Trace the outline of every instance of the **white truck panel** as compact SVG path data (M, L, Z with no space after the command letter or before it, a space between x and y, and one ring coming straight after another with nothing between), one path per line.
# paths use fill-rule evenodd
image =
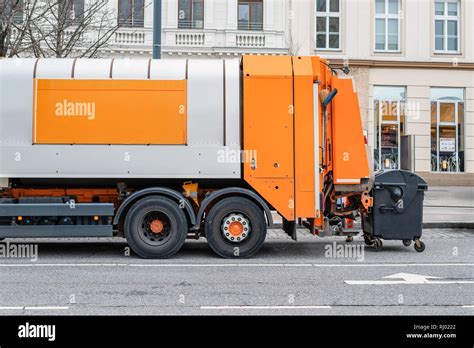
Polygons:
M74 79L109 79L111 73L112 59L79 59L75 61L74 68Z
M186 79L186 74L187 62L185 59L173 60L152 60L150 67L150 80L182 80Z
M32 126L33 104L33 76L36 60L34 59L0 59L0 147L11 146L26 147L32 145ZM6 154L0 151L0 161ZM1 161L0 163L0 174L4 171Z
M233 59L224 61L225 67L225 92L226 104L225 108L226 128L226 135L225 144L231 146L240 146L241 141L240 126L240 105L241 101L240 96L240 61L237 59Z
M148 79L148 72L150 60L148 59L123 59L119 60L117 59L113 61L112 68L112 79L129 80L127 79L136 80L144 80Z
M222 60L188 60L188 145L222 146L224 143L224 65Z
M40 59L37 61L35 77L41 79L68 79L72 78L73 72L74 59Z
M101 145L32 145L33 92L35 64L37 78L80 79L108 79L110 72L111 60L66 60L4 59L0 61L0 178L180 178L187 179L210 178L241 178L241 163L218 161L219 155L228 151L240 152L240 81L237 77L241 73L238 60L228 61L225 68L228 78L224 86L224 64L223 60L195 61L150 61L150 75L151 79L180 79L188 77L188 144L184 146L156 145L151 146ZM148 67L149 60L137 61L138 67L125 73L120 70L126 69L129 63L115 60L113 78L143 78L143 68ZM226 121L226 147L224 143L224 116Z

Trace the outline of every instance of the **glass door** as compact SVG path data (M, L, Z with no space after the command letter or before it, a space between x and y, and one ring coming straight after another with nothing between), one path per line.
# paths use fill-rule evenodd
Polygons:
M406 88L403 86L374 86L374 122L375 126L374 135L374 162L375 170L395 170L400 168L400 151L401 137L404 133L406 98Z
M384 100L375 102L376 112L375 110L376 120L376 150L375 157L378 164L378 170L400 169L400 142L403 131L404 115L404 102L399 100Z
M465 150L464 127L464 88L443 88L435 87L431 89L431 170L434 172L464 172L464 158Z
M459 139L459 102L457 101L450 102L442 101L436 101L436 130L435 128L436 139L435 156L432 170L442 172L460 172L460 165L459 150L460 146Z

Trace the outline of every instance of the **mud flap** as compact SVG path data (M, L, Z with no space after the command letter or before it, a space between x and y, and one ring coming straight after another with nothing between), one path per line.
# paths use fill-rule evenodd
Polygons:
M283 219L283 229L295 242L297 239L297 235L296 228L297 226L296 221L287 221L284 217Z

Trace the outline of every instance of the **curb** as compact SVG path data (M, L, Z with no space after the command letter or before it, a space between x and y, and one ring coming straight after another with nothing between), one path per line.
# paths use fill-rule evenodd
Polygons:
M424 223L423 224L423 228L426 229L440 228L453 229L471 229L474 234L474 222L426 222Z
M462 229L473 230L470 232L474 233L474 222L425 222L422 226L423 229ZM279 223L276 223L273 225L273 229L282 229L283 225Z

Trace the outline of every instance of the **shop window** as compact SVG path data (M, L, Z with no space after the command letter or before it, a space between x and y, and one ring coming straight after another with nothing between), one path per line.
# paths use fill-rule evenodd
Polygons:
M374 155L374 165L376 170L400 169L400 144L401 136L404 135L405 121L405 103L406 96L405 87L375 86L374 91L375 140Z
M460 88L431 88L431 170L434 172L464 172L465 145L464 134L464 89Z

